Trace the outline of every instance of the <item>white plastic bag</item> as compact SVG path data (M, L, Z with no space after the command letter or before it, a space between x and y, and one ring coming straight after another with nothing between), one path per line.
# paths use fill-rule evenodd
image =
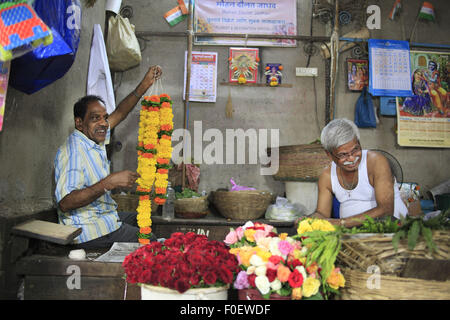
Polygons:
M269 206L265 214L265 219L279 220L286 221L293 221L300 217L305 216L306 208L299 204L295 203L294 204L290 203L288 199L281 197L277 197L275 204Z
M124 18L118 14L116 17L112 17L109 19L108 34L106 46L110 69L113 71L125 71L138 65L139 65L142 59L139 43L135 34L135 27L129 22L128 18Z

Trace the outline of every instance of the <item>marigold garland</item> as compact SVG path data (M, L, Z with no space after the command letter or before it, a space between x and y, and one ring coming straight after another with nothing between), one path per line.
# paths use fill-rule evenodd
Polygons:
M137 152L138 156L138 164L137 173L141 176L136 181L138 185L136 192L140 197L139 198L137 221L139 228L138 240L142 244L148 244L152 230L151 211L151 199L150 194L154 184L156 196L154 200L156 204L161 205L165 203L168 181L168 172L172 152L171 141L171 137L173 130L173 121L172 102L167 94L145 96L141 103L142 107L140 113L140 117Z
M166 200L166 194L168 183L168 173L169 165L172 154L171 138L173 130L173 121L172 102L170 96L166 94L162 94L159 96L161 104L159 111L160 123L160 129L158 133L157 157L155 180L155 191L156 195L154 201L160 205L164 204Z

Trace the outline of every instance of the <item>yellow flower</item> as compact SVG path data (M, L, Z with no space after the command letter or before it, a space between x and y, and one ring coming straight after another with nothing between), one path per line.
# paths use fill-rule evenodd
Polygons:
M281 233L279 236L280 239L282 240L286 240L286 239L288 235L287 233Z
M334 268L327 280L327 282L330 286L332 288L337 290L340 287L345 287L345 279L344 277L338 268Z
M265 262L267 262L272 255L273 254L266 250L263 250L265 249L259 247L255 247L256 254Z
M256 230L252 229L247 229L244 231L244 235L247 240L251 242L252 242L256 241L254 239L254 235L256 232Z
M313 230L310 224L310 219L304 219L306 220L301 221L298 227L297 232L299 234L304 234L302 233L313 231Z
M293 254L294 259L299 259L303 257L303 255L301 251L302 250L294 249Z
M335 229L333 225L328 221L323 219L314 219L314 220L311 224L311 226L313 230L328 231L335 231Z
M294 300L301 300L302 298L302 288L300 287L296 288L293 288L292 291L291 299Z
M308 277L304 282L302 286L303 290L302 290L304 298L305 297L310 297L316 294L317 294L318 291L320 286L320 282L318 279L310 277Z
M250 260L251 258L254 254L254 248L250 247L242 247L240 251L239 252L239 257L241 261L242 265L246 266L246 267L250 266Z

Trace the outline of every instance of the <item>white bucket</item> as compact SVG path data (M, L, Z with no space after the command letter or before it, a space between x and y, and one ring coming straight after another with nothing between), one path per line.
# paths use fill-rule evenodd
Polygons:
M204 288L196 288L190 289L183 293L179 293L178 291L167 288L155 286L145 284L141 284L141 300L228 300L228 290L229 286L218 287Z
M318 189L317 182L298 182L286 181L285 184L286 197L291 203L295 203L300 204L306 208L305 214L308 215L315 212L317 205L318 193Z

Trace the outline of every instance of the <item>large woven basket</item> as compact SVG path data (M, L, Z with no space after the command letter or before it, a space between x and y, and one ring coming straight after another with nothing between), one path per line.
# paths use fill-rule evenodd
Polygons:
M330 160L321 144L306 144L302 145L282 146L278 148L279 154L279 171L273 176L275 180L290 181L317 181L324 168L330 164ZM269 156L273 153L274 149L268 148L268 152Z
M139 195L131 194L112 194L112 199L116 202L118 206L117 211L122 212L136 212L139 202ZM151 206L152 213L156 212L159 206L159 205L155 204L153 200L152 199Z
M257 219L264 215L273 198L271 193L266 191L253 190L251 191L217 191L213 192L213 204L224 217L233 220L248 220Z
M342 268L341 270L346 280L345 287L340 290L341 294L339 298L343 300L405 300L446 300L450 299L450 281L440 281L426 280L411 278L406 278L390 275L385 275L382 273L379 275L346 268ZM380 277L375 281L375 275ZM379 285L375 284L377 280L379 281Z
M400 275L404 269L405 265L409 258L434 259L441 259L446 260L450 259L450 231L433 231L433 240L437 246L437 250L430 254L424 240L418 241L414 249L409 251L406 239L401 240L396 252L392 244L392 234L388 235L367 235L361 234L342 238L342 247L337 257L338 265L359 271L366 272L369 266L378 265L382 274L396 275Z
M194 198L190 198L176 199L174 203L175 213L177 217L184 218L200 218L205 216L209 213L207 195L202 197Z

